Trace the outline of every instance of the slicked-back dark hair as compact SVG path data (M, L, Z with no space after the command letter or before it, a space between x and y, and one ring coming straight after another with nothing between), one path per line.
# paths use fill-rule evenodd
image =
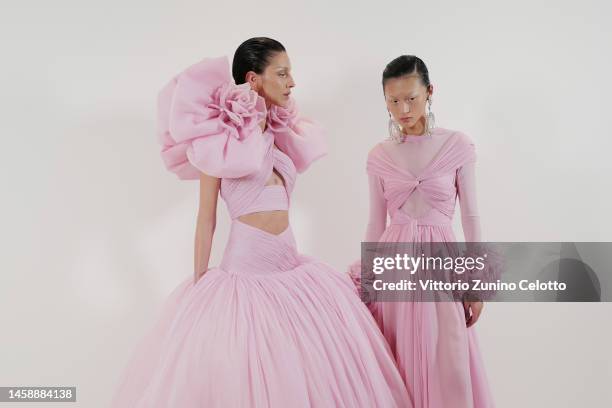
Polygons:
M387 64L382 75L382 81L383 91L386 83L389 79L402 77L407 75L416 74L418 75L424 85L429 89L430 83L428 70L424 62L419 58L413 55L401 55Z
M262 74L269 63L271 57L276 53L286 51L283 45L279 42L273 39L265 37L254 37L243 42L236 50L233 58L232 69L232 75L236 84L241 84L246 82L246 75L250 70L258 74Z

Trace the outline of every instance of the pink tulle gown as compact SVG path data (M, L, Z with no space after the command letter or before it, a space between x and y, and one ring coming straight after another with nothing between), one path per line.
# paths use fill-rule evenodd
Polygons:
M162 155L167 167L182 179L198 179L200 171L222 178L220 192L232 218L230 236L220 266L211 268L194 286L191 274L170 294L156 323L138 344L120 379L112 401L112 407L150 408L347 407L411 407L408 395L385 340L367 308L360 300L349 276L298 252L291 227L276 236L237 220L240 215L261 211L288 210L297 173L305 170L311 162L325 153L325 144L315 124L299 116L293 103L286 109L275 107L266 111L263 100L246 85L236 86L230 79L227 58L204 59L176 76L160 93L159 102ZM266 185L274 169L281 175L285 185ZM267 117L267 129L263 133L258 123Z
M466 134L436 127L429 135L408 135L402 143L389 140L377 144L369 153L366 166L370 188L370 216L365 242L404 242L416 244L431 242L455 242L456 238L451 225L457 196L461 206L461 219L466 241L477 243L480 239L480 226L476 199L475 176L475 145ZM370 308L391 347L415 408L489 408L494 406L479 349L475 326L467 328L462 304L457 302L387 302L371 302ZM360 280L360 260L351 265L350 272L356 283ZM387 226L387 213L391 219Z

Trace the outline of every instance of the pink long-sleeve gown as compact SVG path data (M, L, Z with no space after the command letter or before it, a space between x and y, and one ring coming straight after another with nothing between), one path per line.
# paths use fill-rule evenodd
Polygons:
M436 127L430 135L409 135L402 144L387 140L376 145L369 153L366 166L370 190L370 212L365 242L454 242L456 239L451 225L457 196L460 202L462 227L467 242L478 242L481 238L479 215L476 198L475 167L476 155L473 141L463 133ZM370 307L393 352L415 408L489 408L494 406L479 349L475 328L466 328L464 311L460 302L373 302ZM357 280L360 272L359 261L351 266L351 274ZM391 221L387 226L387 213Z
M159 94L159 120L162 155L167 168L183 179L197 179L202 172L221 178L220 192L232 218L230 236L220 265L209 269L195 285L190 272L166 300L156 323L139 342L118 383L112 402L112 407L133 408L204 408L411 407L409 397L386 341L348 276L324 263L298 252L291 227L276 235L241 222L238 216L260 211L288 210L297 173L305 170L310 163L325 153L325 144L316 124L298 115L294 104L287 109L273 108L266 112L263 100L246 85L236 86L230 79L227 58L206 59L189 68L173 79ZM282 177L285 185L267 185L275 169ZM262 132L258 122L267 119L267 130Z

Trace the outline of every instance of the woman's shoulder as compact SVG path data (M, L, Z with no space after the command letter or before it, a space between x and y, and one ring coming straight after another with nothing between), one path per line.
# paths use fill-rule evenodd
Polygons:
M386 140L383 140L376 143L372 146L368 152L368 156L375 154L381 148L383 144L388 143L390 143Z
M434 131L436 135L437 134L443 137L453 138L461 144L470 145L474 145L474 142L471 136L467 133L463 131L459 130L439 127L436 127Z
M389 149L393 148L394 145L397 145L397 142L388 137L387 138L381 139L373 145L372 146L368 152L368 157L372 156L376 156L380 154L381 150Z
M372 146L369 150L367 156L367 161L376 160L374 159L378 158L381 153L381 149L385 148L383 146L388 144L389 145L395 142L385 139L383 139Z
M378 173L377 169L380 170L381 166L385 167L385 163L389 164L388 153L384 152L388 148L393 148L392 144L396 142L389 140L381 140L371 147L367 154L366 161L366 171L369 173Z
M446 134L448 139L445 143L448 144L447 152L453 152L453 156L458 164L459 166L476 160L476 149L474 141L470 135L465 132L458 130L442 128L435 128L442 134Z

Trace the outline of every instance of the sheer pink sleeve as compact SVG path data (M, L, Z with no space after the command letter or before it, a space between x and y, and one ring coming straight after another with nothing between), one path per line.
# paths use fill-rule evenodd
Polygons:
M473 282L476 279L482 282L494 282L501 277L502 272L504 268L504 259L501 253L494 247L488 243L482 242L480 218L477 204L476 183L476 160L472 160L462 165L457 171L456 183L461 211L461 220L465 238L465 241L469 243L463 256L480 257L486 256L485 267L481 270L473 270L466 276L461 279L467 279ZM490 290L486 291L464 292L459 291L457 295L462 296L468 295L472 300L490 300L495 294L496 290Z
M461 212L461 222L466 242L477 242L481 241L481 231L479 211L477 203L475 161L470 161L459 168L456 173L456 181L457 191Z
M387 221L387 209L383 191L382 181L379 176L369 173L368 172L369 190L369 220L366 231L364 242L377 242L385 230Z
M384 195L382 180L378 175L368 172L369 194L369 219L366 230L364 242L378 242L386 228L387 220L387 210L386 201ZM348 272L362 299L368 306L373 314L376 307L373 302L373 293L371 293L371 285L362 286L361 257L349 265Z

